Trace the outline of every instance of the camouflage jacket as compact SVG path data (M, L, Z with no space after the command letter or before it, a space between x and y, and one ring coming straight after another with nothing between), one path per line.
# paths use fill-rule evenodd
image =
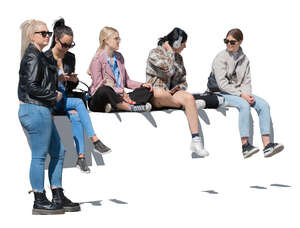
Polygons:
M155 88L162 88L166 90L169 90L173 88L178 85L182 90L186 90L188 86L186 80L186 71L183 63L183 59L181 55L177 53L170 51L166 51L161 45L156 48L151 50L148 57L147 61L146 76L146 81L151 84Z

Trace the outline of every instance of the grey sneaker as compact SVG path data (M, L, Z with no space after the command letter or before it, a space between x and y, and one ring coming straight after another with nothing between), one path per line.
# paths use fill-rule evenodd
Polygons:
M108 113L112 111L112 105L109 103L108 102L105 106L105 112Z
M244 158L248 158L259 151L259 149L253 146L248 142L242 145L242 150Z
M270 157L280 152L284 149L284 146L282 144L274 143L270 143L263 149L264 155L264 157Z
M81 157L80 159L79 157L76 164L77 168L78 168L82 171L80 172L86 173L90 173L90 170L87 164L85 157Z
M152 109L152 105L148 102L144 105L131 105L131 111L134 112L148 112Z
M99 140L93 143L94 145L94 150L96 153L105 154L110 153L111 151L111 149L105 145Z

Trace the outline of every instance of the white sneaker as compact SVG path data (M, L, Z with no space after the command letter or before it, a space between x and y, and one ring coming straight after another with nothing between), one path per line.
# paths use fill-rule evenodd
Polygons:
M200 100L195 100L196 105L197 109L204 109L206 107L206 103L205 100L199 99Z
M192 141L190 147L190 148L193 153L195 153L201 157L205 157L209 155L208 151L205 149L201 147L201 142L200 137L194 137L193 139L192 137Z
M144 105L132 105L131 107L131 111L134 112L147 112L151 111L152 107L151 103L148 102Z

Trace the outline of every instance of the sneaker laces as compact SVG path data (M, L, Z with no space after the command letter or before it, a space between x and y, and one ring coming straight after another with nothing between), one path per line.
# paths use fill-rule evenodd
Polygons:
M267 146L263 149L268 149L272 147L276 146L276 143L271 143L267 144Z

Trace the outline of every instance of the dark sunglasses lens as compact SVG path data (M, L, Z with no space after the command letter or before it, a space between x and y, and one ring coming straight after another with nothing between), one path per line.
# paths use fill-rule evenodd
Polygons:
M237 41L235 40L230 40L224 39L224 43L226 44L230 43L230 45L235 45Z
M50 38L52 34L52 32L49 32L43 31L41 32L40 32L43 38L44 38L48 35Z
M42 37L44 37L44 39L47 35L47 32L43 32L45 31L41 32Z

